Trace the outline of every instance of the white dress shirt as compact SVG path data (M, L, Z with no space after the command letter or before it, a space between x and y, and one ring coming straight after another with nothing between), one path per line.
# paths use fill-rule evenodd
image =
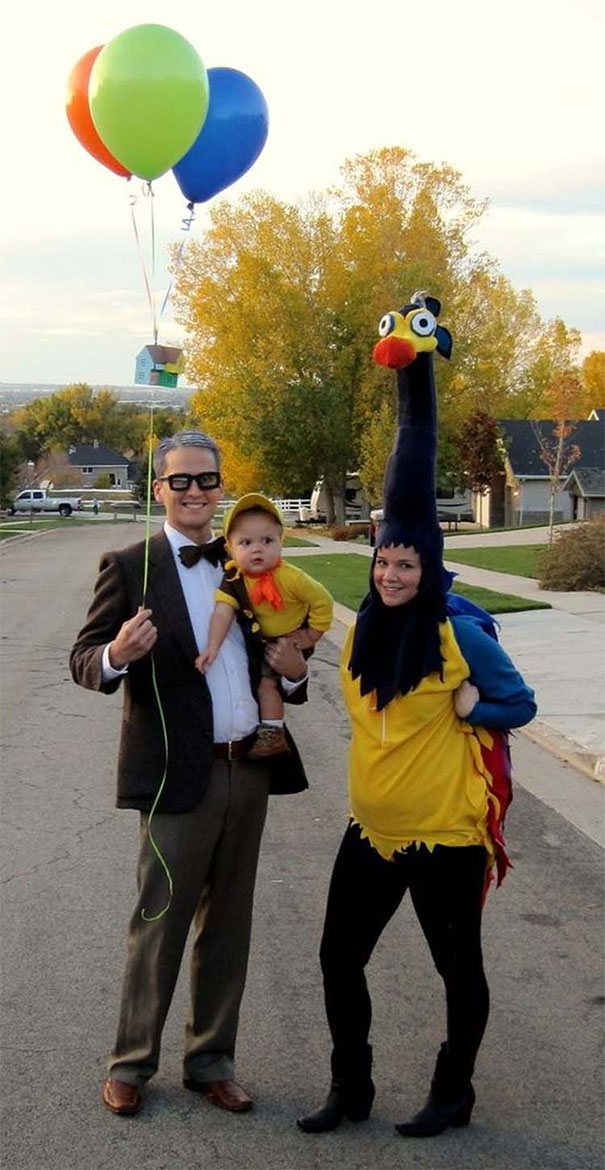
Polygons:
M242 739L254 732L259 722L258 706L251 690L247 656L243 634L237 622L234 620L214 662L206 671L205 676L212 700L215 743ZM197 646L199 652L207 645L210 619L215 605L214 592L222 580L223 566L214 566L203 558L190 568L183 565L178 554L181 546L195 544L166 522L163 530L170 544ZM115 670L109 662L109 646L105 646L102 667L104 681L110 681L126 673L127 669ZM282 679L283 688L290 693L303 682L304 678L295 683Z

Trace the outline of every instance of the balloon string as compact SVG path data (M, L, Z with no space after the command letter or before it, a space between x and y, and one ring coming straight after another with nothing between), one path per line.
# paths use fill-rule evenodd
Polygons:
M166 782L168 765L168 741L166 724L157 682L154 656L152 652L151 658L152 678L153 688L159 712L163 736L165 756L164 768L161 782L149 814L147 825L147 832L149 841L164 870L167 880L169 893L167 903L157 914L149 915L144 907L141 911L141 918L148 923L161 919L167 912L171 904L173 893L173 880L167 864L154 837L151 827L151 823Z
M137 200L137 196L131 194L129 198L131 213L131 218L140 262L148 301L151 315L154 339L154 343L157 344L158 329L157 330L156 312L154 299L148 276L136 220L135 208Z
M152 386L151 391L150 419L148 442L148 460L146 494L146 524L145 535L143 588L142 607L145 609L148 579L149 555L149 543L150 537L151 515L152 481L152 458L154 435L154 389Z
M169 284L161 307L159 317L162 318L170 297L171 293L182 263L187 238L186 234L182 238L179 248L177 252L174 270ZM181 222L181 230L184 233L189 233L195 216L194 204L188 201L187 206L188 215L183 218Z
M164 768L160 784L150 811L147 823L147 833L150 844L164 871L167 879L169 894L167 904L156 915L149 915L145 909L140 910L143 921L151 922L159 920L168 910L171 904L173 893L173 880L168 866L154 837L151 826L153 817L165 786L167 776L169 753L167 730L165 718L156 676L155 658L152 651L151 659L152 685L162 729L164 748ZM142 607L145 608L146 602L148 580L151 513L152 483L153 424L154 410L154 393L152 388L150 415L150 424L148 444L147 498Z
M154 193L152 187L151 180L146 183L145 193L150 201L150 226L151 248L151 278L152 290L155 290L156 264L156 240L155 225L154 202ZM157 346L158 336L158 328L155 303L155 291L153 291L153 314L154 336L154 342Z

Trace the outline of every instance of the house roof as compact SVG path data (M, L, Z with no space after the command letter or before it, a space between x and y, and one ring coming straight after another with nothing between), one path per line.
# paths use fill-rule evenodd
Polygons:
M147 352L154 363L176 363L182 355L182 349L177 347L167 346L155 344L150 344L142 348L144 349L140 352Z
M507 454L515 477L548 477L548 467L540 457L540 450L534 427L539 428L540 434L547 440L552 438L554 429L557 424L555 420L541 420L537 423L526 419L516 420L500 420L500 426L506 437L507 443ZM601 411L598 419L582 420L574 424L574 429L569 441L579 447L581 454L574 468L605 468L605 415Z
M69 448L68 457L70 464L76 467L90 466L95 467L101 466L124 467L128 466L129 461L125 456L101 443L95 444L74 444Z
M580 493L584 498L605 498L605 470L598 468L574 468L563 486L564 490L571 491L573 482L575 480Z

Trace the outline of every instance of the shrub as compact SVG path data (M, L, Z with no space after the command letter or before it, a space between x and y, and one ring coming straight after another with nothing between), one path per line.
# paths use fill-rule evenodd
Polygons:
M359 536L369 536L369 523L358 522L342 526L333 526L327 529L326 534L329 538L338 541L356 540Z
M605 518L596 518L556 534L554 542L544 550L540 557L539 569L540 573L540 584L542 588L562 591L574 591L605 588Z
M354 522L348 525L349 530L351 534L351 538L356 538L360 536L368 537L370 530L370 522L357 521L359 522Z

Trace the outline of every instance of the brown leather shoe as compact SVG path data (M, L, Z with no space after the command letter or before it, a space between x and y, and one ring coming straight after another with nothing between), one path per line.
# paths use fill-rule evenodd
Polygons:
M134 1085L109 1078L104 1081L102 1096L105 1105L114 1113L120 1115L131 1115L137 1113L142 1104L143 1098L139 1089Z
M250 1110L253 1105L252 1099L240 1085L233 1081L223 1080L201 1082L189 1079L185 1079L183 1083L185 1088L205 1096L208 1101L220 1108L233 1112L245 1112Z

